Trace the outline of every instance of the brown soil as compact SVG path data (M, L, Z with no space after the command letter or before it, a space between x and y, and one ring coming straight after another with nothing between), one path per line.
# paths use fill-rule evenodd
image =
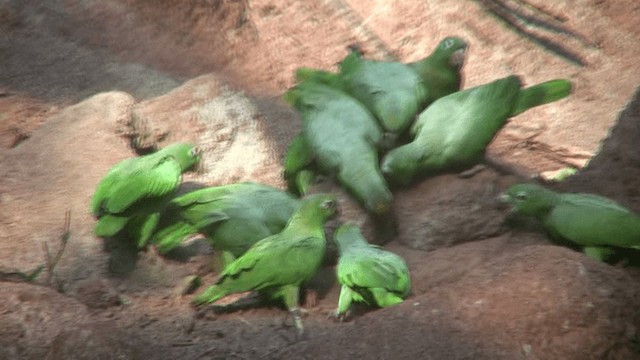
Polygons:
M519 177L486 171L464 181L453 175L434 178L397 193L400 235L386 246L406 258L412 272L413 295L401 305L381 310L359 309L348 323L334 323L325 316L335 307L339 290L328 266L313 284L321 298L305 320L307 339L296 339L282 308L259 306L226 313L192 310L182 282L192 274L204 274L207 284L215 278L208 270L209 255L199 255L183 263L143 252L133 272L123 279L106 274L107 255L89 232L94 222L84 209L96 183L114 162L134 154L119 132L124 110L139 101L154 98L199 75L213 73L253 99L280 156L299 125L295 115L280 102L279 95L292 84L295 67L333 68L353 42L361 43L368 56L412 61L428 54L442 37L452 34L465 36L472 45L464 71L466 88L516 72L529 84L563 76L573 81L574 93L562 102L532 110L513 119L490 145L488 159L525 177L567 166L582 167L596 152L587 169L555 186L561 190L599 193L611 197L640 213L638 138L640 131L640 93L633 93L639 83L640 7L634 0L605 1L441 1L279 0L161 1L9 0L0 2L0 288L6 299L0 305L0 359L168 359L322 359L627 359L640 358L638 346L640 280L637 268L597 263L572 250L551 244L535 227L529 232L506 229L489 199ZM30 270L42 262L44 241L56 252L65 210L73 207L70 239L56 274L39 277L37 285L22 283L18 271ZM87 104L68 107L90 96L109 90L125 91L100 95L92 100L110 111L97 113ZM435 226L427 220L447 210L450 223ZM428 242L430 236L447 237L447 241Z

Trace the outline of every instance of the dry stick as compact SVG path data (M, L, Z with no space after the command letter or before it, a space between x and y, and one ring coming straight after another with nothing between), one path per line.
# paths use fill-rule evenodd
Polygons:
M55 256L52 258L47 241L43 242L43 247L45 254L46 265L47 275L46 284L49 285L51 284L51 280L53 276L53 272L55 267L59 261L66 247L66 245L70 237L70 215L71 211L67 210L65 213L65 220L62 234L60 238L61 244L59 249Z

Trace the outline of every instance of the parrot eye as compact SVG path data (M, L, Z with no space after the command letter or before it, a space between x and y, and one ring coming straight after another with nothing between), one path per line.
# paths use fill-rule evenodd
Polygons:
M447 39L443 41L442 47L443 49L447 49L453 46L454 44L454 40L452 39Z
M324 209L333 209L337 207L336 202L332 200L326 200L321 203L321 207Z
M200 156L202 153L203 152L201 147L195 146L190 151L190 156L195 157Z
M526 192L521 191L521 192L516 193L515 196L516 200L522 201L527 200L528 196L527 196Z

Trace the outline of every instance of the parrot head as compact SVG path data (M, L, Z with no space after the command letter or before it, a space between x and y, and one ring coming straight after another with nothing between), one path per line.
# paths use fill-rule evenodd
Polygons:
M334 217L338 214L338 199L334 194L320 193L305 197L298 211L298 212L307 216L318 216L324 221L328 220Z
M408 185L414 178L417 172L420 161L420 154L414 151L411 143L399 147L386 154L382 160L381 166L381 170L387 180L394 185Z
M195 167L200 163L202 151L200 147L192 144L181 143L177 143L168 146L161 151L174 158L179 163L181 168L183 172Z
M501 201L512 205L514 211L527 215L537 215L549 210L554 206L556 194L554 192L536 184L517 184L512 186L499 196Z
M466 57L466 52L468 45L464 39L457 37L447 37L440 42L436 50L436 54L440 57L441 56L446 58L451 66L459 70L463 65Z

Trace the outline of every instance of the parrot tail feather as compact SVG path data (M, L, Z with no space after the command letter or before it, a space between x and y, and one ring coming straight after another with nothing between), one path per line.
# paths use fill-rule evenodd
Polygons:
M104 216L99 219L95 227L94 232L96 236L103 237L111 237L115 235L123 229L129 220L129 217L113 215L108 214Z
M570 81L565 79L555 79L532 86L521 90L516 104L510 116L515 116L531 108L541 105L557 101L566 97L571 93L572 86Z
M164 255L174 249L182 243L182 241L191 235L197 234L198 230L187 223L182 221L170 225L162 229L155 234L153 240L160 254Z
M203 292L195 297L192 301L193 304L197 306L209 304L214 302L218 300L226 295L226 291L217 285L213 285L208 288Z

